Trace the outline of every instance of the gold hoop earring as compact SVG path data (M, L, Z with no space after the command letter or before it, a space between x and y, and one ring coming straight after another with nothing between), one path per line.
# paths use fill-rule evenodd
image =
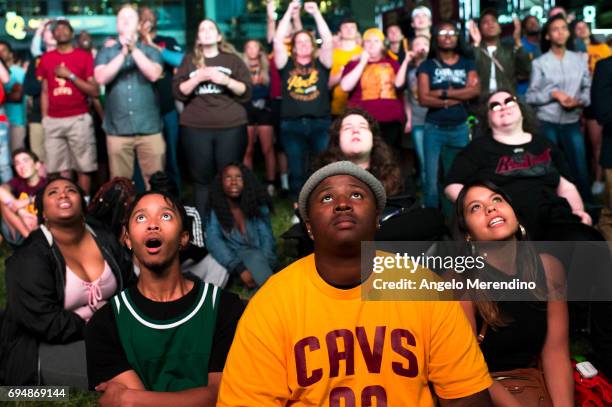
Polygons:
M476 255L476 249L469 235L467 236L466 237L466 243L467 245L468 251L474 258Z
M523 225L519 223L518 227L519 227L520 234L521 240L526 240L527 238L527 232Z

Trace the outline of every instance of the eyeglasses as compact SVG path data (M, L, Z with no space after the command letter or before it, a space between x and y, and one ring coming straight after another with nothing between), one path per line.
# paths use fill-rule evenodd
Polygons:
M491 102L488 107L490 111L496 112L500 111L505 108L516 106L518 102L517 103L517 98L514 96L510 96L504 100L500 103L501 102Z
M454 30L441 30L438 32L438 36L451 36L451 37L459 35L458 34L458 32Z

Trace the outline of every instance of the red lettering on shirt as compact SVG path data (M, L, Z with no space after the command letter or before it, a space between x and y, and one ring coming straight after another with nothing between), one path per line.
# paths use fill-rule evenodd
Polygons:
M313 336L306 337L296 342L294 346L294 352L298 385L302 387L308 387L320 381L323 377L323 366L313 366L313 358L308 356L313 352L318 351L326 352L329 369L329 378L351 376L355 375L355 351L359 349L367 368L368 373L377 374L381 372L385 341L386 326L376 326L370 343L365 327L356 327L354 331L347 329L338 329L328 332L325 336L325 342L326 349L320 349L323 341ZM405 329L396 329L391 332L390 342L392 350L404 359L403 361L392 361L391 366L392 371L399 376L408 377L416 377L419 371L417 357L408 347L416 347L416 341L414 335ZM378 390L373 389L370 398L378 394ZM355 347L355 338L359 346Z
M330 377L337 377L339 374L339 366L341 359L346 362L345 376L354 375L355 371L354 366L354 340L353 333L346 329L330 331L326 336L326 342L328 350L329 363L330 367ZM343 351L339 351L337 339L342 339L343 344L342 347Z
M401 376L410 377L416 377L418 374L418 363L415 355L407 348L403 346L404 339L409 346L416 346L416 341L413 335L408 331L404 329L396 329L391 332L391 341L392 349L398 354L404 357L408 362L408 367L406 367L400 362L392 362L392 368L395 373Z
M386 327L384 326L377 326L374 337L374 342L372 347L370 347L366 332L364 327L356 327L356 333L357 339L369 373L380 373L382 361L382 356Z
M496 171L497 174L505 174L529 169L536 166L541 166L550 163L552 159L551 154L551 149L548 148L540 154L536 155L527 152L523 154L519 154L512 156L503 156L499 159Z
M306 347L308 347L310 351L315 351L320 349L320 344L318 338L311 336L302 339L297 342L294 347L294 351L296 362L296 367L298 384L303 387L309 386L317 382L322 378L323 373L322 368L314 369L309 377L308 373L306 359Z

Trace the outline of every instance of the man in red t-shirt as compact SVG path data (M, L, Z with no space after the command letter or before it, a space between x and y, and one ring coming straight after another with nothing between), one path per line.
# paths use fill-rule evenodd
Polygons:
M88 196L90 189L90 173L97 170L96 147L92 118L89 113L88 97L98 97L99 89L93 78L93 58L91 53L72 46L73 28L67 20L57 20L52 29L53 35L57 43L57 48L53 51L43 54L36 73L42 82L41 106L42 120L45 136L46 167L49 173L58 173L69 178L71 170L78 172L78 183Z

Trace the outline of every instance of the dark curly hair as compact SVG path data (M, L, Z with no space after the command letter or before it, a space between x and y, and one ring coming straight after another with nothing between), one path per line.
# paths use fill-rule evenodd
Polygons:
M320 155L314 165L315 169L321 168L326 165L337 161L350 160L342 151L340 147L340 132L343 120L350 115L359 115L367 120L372 135L373 141L370 159L370 164L368 169L375 177L381 181L385 189L387 196L392 196L400 194L403 190L403 184L399 166L395 159L392 151L382 138L380 128L377 121L365 110L358 108L349 108L340 116L334 120L330 127L328 148Z
M273 212L273 206L271 198L263 186L259 181L253 172L241 163L233 162L226 165L216 176L211 185L209 197L209 211L214 211L223 229L229 233L234 226L235 222L229 206L228 199L223 190L223 185L222 176L226 168L233 166L239 168L242 174L243 184L243 189L240 198L239 206L246 218L251 218L262 217L261 207L266 206Z
M480 107L480 116L483 120L483 124L487 135L491 136L492 132L488 118L488 102L493 95L503 92L515 97L516 99L523 118L523 131L534 135L538 134L540 129L540 124L536 116L534 111L530 106L523 103L520 98L517 97L514 91L502 88L488 94L483 98L483 102Z

